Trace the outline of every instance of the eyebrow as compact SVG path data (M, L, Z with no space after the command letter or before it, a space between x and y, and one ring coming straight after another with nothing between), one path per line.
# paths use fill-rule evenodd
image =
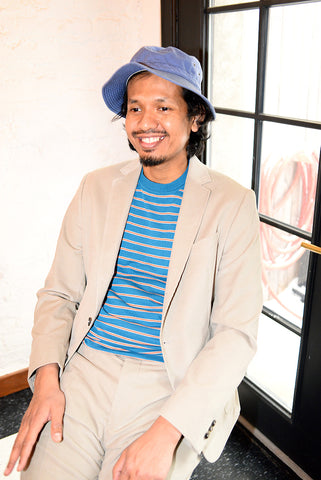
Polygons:
M155 101L156 102L164 103L170 101L168 98L163 98L164 97L160 98L156 98ZM128 98L128 103L132 104L135 103L139 103L139 100L133 98L133 99Z

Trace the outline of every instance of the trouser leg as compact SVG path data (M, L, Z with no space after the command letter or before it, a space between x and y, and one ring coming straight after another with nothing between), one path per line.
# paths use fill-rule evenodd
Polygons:
M21 476L22 480L56 480L60 478L66 480L112 480L112 469L123 450L132 442L146 431L157 418L163 404L171 396L172 391L164 365L157 362L148 362L109 354L82 346L67 366L61 380L61 387L66 397L66 408L63 431L63 442L56 444L50 439L50 423L45 427L37 444L30 466ZM187 480L200 459L184 439L175 458L168 480Z
M54 443L50 436L50 422L45 426L39 438L29 466L21 475L21 480L55 480L59 479L70 480L86 480L97 479L104 456L104 448L102 442L104 431L103 427L111 407L115 390L114 381L120 375L121 367L120 362L110 362L110 377L105 377L100 369L81 354L76 353L65 369L61 379L61 386L66 398L66 409L63 424L63 441L58 444Z
M106 450L100 474L98 480L112 480L112 469L123 450L146 431L158 417L163 405L172 393L172 390L164 364L155 362L148 362L132 359L125 359L121 377L115 394L110 420L105 437L105 446ZM186 439L182 440L174 456L172 467L166 480L188 480L201 459Z
M64 432L64 440L59 444L55 444L52 440L50 434L50 422L45 426L35 450L29 467L21 475L21 479L26 480L55 480L60 479L69 480L76 479L80 480L97 479L101 466L103 455L103 449L93 434L86 427L79 425L78 421L74 422L73 418L65 417ZM72 436L68 433L72 430Z

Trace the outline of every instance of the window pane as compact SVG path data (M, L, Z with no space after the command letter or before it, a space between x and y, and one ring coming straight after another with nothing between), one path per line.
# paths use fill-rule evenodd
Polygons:
M209 67L209 92L211 100L215 106L244 110L249 111L254 111L255 105L256 81L258 25L259 14L258 10L248 10L250 11L216 14L210 16Z
M321 3L307 3L302 4L271 8L270 12L267 61L265 103L264 112L270 114L319 121L321 117L321 57L320 53L321 39L320 21L321 17Z
M284 407L290 412L292 411L293 398L295 385L300 343L300 337L275 322L263 314L260 317L258 340L258 350L256 355L248 367L247 377Z
M230 5L233 4L246 3L250 0L210 0L209 3L209 7L214 7Z
M273 218L310 232L312 231L316 185L321 141L321 131L266 122L263 126L262 156L259 207L260 212Z
M309 257L309 252L300 246L303 239L261 222L260 226L263 266L264 305L271 310L301 328L304 305L306 286L306 281Z
M254 126L253 120L237 117L225 115L217 115L217 119L213 122L211 136L208 142L208 155L207 162L210 167L232 178L248 188L251 188L252 164L253 136Z

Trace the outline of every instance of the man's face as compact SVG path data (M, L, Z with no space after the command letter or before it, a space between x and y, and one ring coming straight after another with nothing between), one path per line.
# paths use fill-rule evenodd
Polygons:
M128 99L125 125L128 138L140 157L142 164L148 166L157 165L168 162L187 162L186 147L188 143L191 130L196 131L198 127L195 121L187 116L187 105L182 96L182 88L153 74L145 73L134 77L129 81L127 91Z

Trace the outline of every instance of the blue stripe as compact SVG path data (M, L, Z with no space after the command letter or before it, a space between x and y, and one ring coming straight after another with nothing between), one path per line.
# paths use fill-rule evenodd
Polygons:
M150 237L154 237L158 238L159 241L163 240L167 240L172 242L175 233L175 229L171 228L165 231L160 228L155 229L149 228L147 231L145 226L140 225L136 222L132 222L132 223L127 222L126 227L126 229L134 234L141 235L143 239L144 237L142 236L147 234L145 233L149 233Z
M140 235L137 239L137 235L133 233L126 229L124 232L124 240L126 240L129 242L135 242L139 240L139 242L145 245L146 245L146 247L150 246L156 250L156 249L160 249L167 248L171 250L172 243L172 239L160 239L151 235L150 232L145 232L144 236Z
M123 239L122 246L122 250L126 251L126 253L130 251L133 252L133 255L139 255L138 259L142 259L144 261L148 260L153 261L157 259L165 263L169 258L172 250L161 249L157 249L150 246L142 245L141 242L128 242L127 239Z
M174 215L178 215L180 208L180 201L175 200L171 203L165 205L161 203L157 203L151 202L143 198L135 198L134 196L132 203L132 207L139 210L143 212L154 212L158 214L158 215L162 215L167 214L171 216Z

